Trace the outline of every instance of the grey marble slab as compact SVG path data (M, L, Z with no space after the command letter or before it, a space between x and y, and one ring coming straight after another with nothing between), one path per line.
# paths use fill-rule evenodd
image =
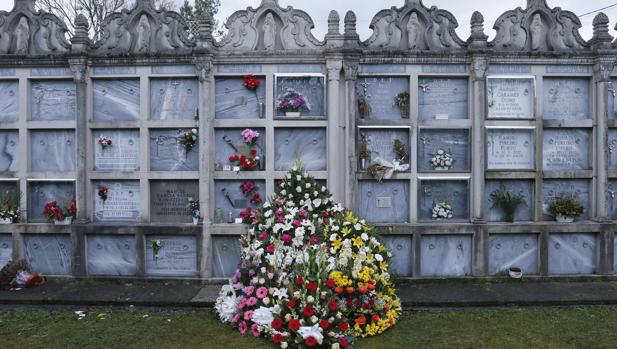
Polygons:
M75 120L76 114L76 84L71 80L40 80L31 82L31 120L36 121L71 120Z
M283 96L286 91L293 90L298 92L303 95L310 107L310 111L302 111L301 113L302 117L321 117L326 116L325 83L325 77L300 77L278 76L276 79L276 93L275 110L279 99ZM284 116L286 112L276 110L276 116Z
M617 170L617 129L608 129L608 138L607 142L608 148L608 166L609 170Z
M262 64L221 64L216 66L219 73L257 73L262 72Z
M31 270L46 275L70 275L72 262L71 259L71 242L70 235L66 234L27 234L23 236L24 242L24 256L29 265Z
M140 221L140 213L139 209L140 203L140 185L138 180L131 181L124 180L120 181L92 181L93 214L93 220L96 222L131 222L136 223ZM101 186L108 188L108 198L104 202L98 195L98 191Z
M150 167L151 171L199 171L199 139L192 149L187 151L184 145L177 140L179 130L169 129L151 129L149 137Z
M19 81L6 80L4 81L0 81L0 122L14 122L18 121L19 117Z
M139 79L97 79L92 81L93 97L93 119L96 121L134 121L139 119L140 113L140 84Z
M19 181L17 180L12 180L8 181L0 181L0 201L3 200L8 191L12 191L16 193L19 192Z
M617 220L617 179L609 179L607 185L607 193L606 197L608 212L608 217L613 220Z
M456 65L452 64L442 65L436 65L426 64L422 66L422 72L425 73L467 73L467 66L463 65Z
M489 77L487 80L487 118L492 119L532 119L535 115L534 107L535 91L535 80L532 78L515 78L511 77L505 78Z
M6 131L2 130L4 131L0 131L0 172L14 172L19 170L19 158L18 154L19 142L19 138L18 131Z
M255 76L260 82L260 86L254 91L249 90L243 86L244 77L219 77L215 79L215 117L218 119L250 119L265 118L265 103L266 99L265 94L266 89L264 77ZM261 114L259 110L260 104L262 109Z
M487 70L489 74L531 74L531 65L490 65Z
M616 119L617 117L617 98L615 98L617 95L617 78L613 78L608 84L608 109L607 111L609 120L610 119Z
M0 68L0 76L15 76L16 74L16 72L14 68Z
M325 65L321 64L280 64L278 67L278 72L281 73L326 73L326 69Z
M253 204L250 202L253 194L247 196L246 198L242 193L240 186L245 181L237 180L215 180L214 192L215 200L215 209L221 209L223 216L223 222L227 224L230 211L232 214L232 221L236 218L240 218L240 212L245 211L249 206L255 208L260 205ZM265 180L250 180L246 182L253 182L258 187L253 193L259 193L262 201L266 200ZM228 197L224 196L226 192Z
M197 79L187 78L152 78L150 81L150 118L153 120L194 120L198 118L199 85Z
M374 181L363 180L358 182L358 194L357 199L358 215L365 218L367 221L375 223L401 223L409 221L409 181L388 180L381 183Z
M277 128L274 133L275 157L275 170L282 171L286 171L294 166L297 153L305 169L311 171L324 171L327 167L327 140L325 128Z
M590 132L585 129L545 129L543 133L543 170L584 170L591 169L590 160Z
M195 74L195 65L166 65L164 66L152 66L152 74Z
M500 189L500 185L504 184L511 195L523 195L525 203L518 206L514 214L515 221L533 221L533 205L534 199L533 192L534 190L533 181L529 180L486 180L484 189L485 195L486 220L491 222L500 221L505 221L505 214L500 207L493 207L493 203L490 198L491 193Z
M408 277L412 275L413 258L412 241L411 236L382 236L381 240L388 249L392 252L393 256L390 262L391 271L398 276L404 276Z
M489 234L489 274L494 275L506 271L511 267L517 267L521 269L524 275L537 274L539 270L538 267L539 256L538 251L538 234Z
M400 120L409 117L409 112L402 112L401 109L394 104L396 96L402 92L409 92L409 79L406 77L358 77L356 84L356 95L364 97L371 107L372 113L370 117L364 117L365 119L382 120ZM363 118L358 114L356 109L357 118Z
M421 276L466 276L471 274L472 237L469 235L424 235L421 239Z
M140 168L140 139L139 130L102 129L92 130L93 158L94 156L93 167L95 171L138 171ZM104 148L98 143L99 137L102 136L112 140L112 145Z
M589 105L590 101L589 82L589 78L553 78L545 77L543 82L544 86L543 96L544 114L544 119L585 119L590 117Z
M432 210L434 205L444 200L448 202L452 207L453 215L452 219L457 220L469 220L469 188L468 181L464 180L420 180L418 212L418 218L421 220L431 220Z
M51 68L32 68L31 73L32 76L71 76L73 75L70 69L71 68L65 67L67 68L61 67L53 67Z
M46 220L42 213L46 203L52 201L57 201L59 205L69 205L71 199L75 198L75 191L74 182L31 181L28 184L28 195L27 199L28 207L28 220L31 222L45 222Z
M7 263L13 259L12 255L13 251L12 247L13 241L11 234L0 234L0 266L4 267Z
M128 66L124 67L120 66L103 66L99 67L94 67L93 70L94 75L119 75L132 74L136 74L136 69L137 68Z
M405 65L395 64L361 64L359 70L362 73L405 73L406 69Z
M186 210L186 206L190 198L197 200L199 199L199 183L195 180L160 180L150 182L150 217L152 222L177 222L188 223L192 222L191 214Z
M443 119L467 119L469 114L468 103L468 82L467 78L419 78L418 87L419 118L424 120Z
M226 128L224 129L216 129L214 142L215 146L215 167L219 170L223 170L225 165L229 165L233 167L235 164L229 161L229 157L234 154L249 154L249 147L244 143L241 134L244 128ZM257 131L260 135L256 142L256 145L251 147L256 150L256 155L260 157L260 168L256 168L256 170L264 170L268 159L265 158L266 148L265 142L266 136L264 128L252 128L252 130ZM233 145L240 153L236 152L233 147L224 140L224 136L231 140Z
M550 234L549 239L549 247L548 251L549 275L555 275L580 274L591 274L595 273L596 267L596 238L595 234L579 233L567 234Z
M585 209L584 213L576 220L587 220L590 216L590 209L591 205L590 198L590 182L584 179L578 180L543 180L543 219L550 221L554 220L554 217L549 214L548 209L551 203L558 197L566 196L567 197L573 197L581 203Z
M454 159L454 163L447 172L465 172L470 170L470 142L468 129L420 129L418 137L418 167L419 171L434 171L431 161L431 158L435 156L440 149L452 155Z
M592 72L591 66L579 65L549 65L547 66L546 67L546 72L549 73L579 73L583 74Z
M86 249L87 271L88 275L128 276L132 276L136 274L136 246L135 237L131 235L87 235L86 240Z
M401 162L409 164L411 151L409 139L409 129L372 129L364 128L359 130L359 137L360 142L364 142L371 153L371 160L374 161L378 158L391 162L397 158L394 148L394 141L397 139L401 141L405 146L408 156Z
M76 152L75 151L75 134L73 130L32 130L30 134L30 169L34 172L54 171L61 172L75 171Z
M153 276L198 276L197 257L197 238L194 236L154 235L146 235L146 274ZM159 252L159 258L155 259L151 243L152 240L161 240L163 245Z
M225 237L219 236L221 237L213 237L213 261L214 277L231 277L239 265L241 250L239 238L233 236Z
M487 141L486 159L487 165L487 169L492 170L531 170L535 169L535 130L531 129L492 129L488 128L486 133Z

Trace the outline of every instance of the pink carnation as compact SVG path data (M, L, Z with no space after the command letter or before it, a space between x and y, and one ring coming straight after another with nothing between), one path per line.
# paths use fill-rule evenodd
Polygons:
M257 290L256 295L259 299L262 299L268 295L268 291L267 288L263 287L261 287Z
M253 311L251 310L250 310L244 313L244 320L251 320L253 315Z
M259 325L257 324L253 324L251 327L251 331L253 336L255 337L259 337L260 335Z
M257 302L257 298L253 297L251 297L251 299L250 297L246 303L246 305L250 306L254 306Z
M267 246L266 251L267 252L271 254L275 252L275 246L272 244L271 244Z
M248 328L247 323L245 321L241 321L243 322L240 322L238 329L241 334L243 335L247 332Z

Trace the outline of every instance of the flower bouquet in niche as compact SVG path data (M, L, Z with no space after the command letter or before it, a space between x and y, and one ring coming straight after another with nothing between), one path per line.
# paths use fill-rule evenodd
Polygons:
M98 143L104 151L105 148L112 146L113 143L111 138L109 138L103 135L100 135L98 139Z
M264 118L265 114L265 104L260 101L258 91L261 81L252 74L248 74L244 76L243 82L243 86L248 90L254 92L257 102L258 108L258 118Z
M20 205L21 193L17 191L13 190L9 190L4 193L0 202L0 224L10 224L19 221L20 215Z
M453 165L455 160L452 154L442 149L438 149L436 154L432 157L430 161L432 166L434 170L449 170Z
M52 201L48 202L44 205L43 214L47 219L48 221L52 222L57 225L67 225L71 224L73 219L77 215L76 201L75 199L71 199L69 204L67 205L60 206L57 201Z
M548 210L551 215L555 217L556 221L560 223L569 223L574 222L575 218L583 214L584 208L580 203L580 202L573 197L569 196L559 196L550 204Z
M285 93L280 97L277 103L277 110L285 112L286 117L299 117L302 111L310 111L311 109L309 102L306 99L301 93L292 89L287 89Z
M178 133L176 138L178 142L179 143L183 146L187 153L196 145L198 138L198 131L195 127L191 129L187 130L178 130Z
M303 347L350 348L355 338L377 335L395 324L400 315L401 307L388 271L391 254L385 246L378 241L370 226L364 221L334 202L327 188L318 184L298 163L286 175L279 187L279 192L257 209L247 209L243 214L244 222L249 225L248 234L241 239L242 250L240 263L229 284L222 288L215 306L222 321L230 323L242 333L258 337L265 336L281 348Z
M186 208L187 212L191 215L193 222L193 224L198 224L200 217L200 205L199 200L195 200L191 197L190 197L186 206Z
M434 203L431 212L431 218L434 220L448 220L453 218L453 211L452 207L448 202L447 200L443 200L437 203Z
M262 154L263 151L257 142L260 135L261 134L257 131L247 128L241 132L242 140L244 145L239 147L234 145L232 141L226 135L222 138L231 146L235 153L229 156L229 161L239 170L257 170L261 169L262 159L257 152L257 148L260 148Z

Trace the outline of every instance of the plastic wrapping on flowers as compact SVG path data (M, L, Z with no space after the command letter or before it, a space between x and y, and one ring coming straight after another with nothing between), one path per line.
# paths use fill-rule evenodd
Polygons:
M297 164L287 173L276 194L258 210L247 209L242 215L249 226L248 234L241 239L242 246L241 261L229 284L222 288L215 307L222 321L230 323L243 334L267 337L282 348L292 347L349 348L356 338L380 334L395 324L401 313L401 305L388 271L391 254L385 246L379 242L369 225L364 221L334 202L327 188L320 185Z

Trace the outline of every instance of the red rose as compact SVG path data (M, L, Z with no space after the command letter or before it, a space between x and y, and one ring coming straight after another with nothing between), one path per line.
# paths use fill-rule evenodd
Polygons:
M330 288L334 288L336 286L336 282L334 280L330 279L329 278L326 282L327 287Z
M229 157L229 161L232 162L238 161L238 155L236 154L234 154Z
M252 155L256 155L257 153L256 149L251 149L251 151L250 151Z
M288 324L288 328L291 330L296 331L300 328L300 324L299 320L295 319L291 319Z
M342 333L343 332L347 332L349 329L349 324L346 322L340 322L338 326Z
M335 312L337 310L338 306L337 307L337 302L333 300L330 300L328 304L328 308L331 312Z
M329 321L325 319L319 322L319 326L323 329L326 330L330 325Z
M287 302L286 305L289 308L293 308L297 305L295 300L291 300Z
M283 324L283 320L279 318L272 321L271 325L273 329L278 330L282 328Z
M363 316L361 316L355 319L356 324L361 325L367 324L366 323L366 318Z
M277 333L278 334L275 334L273 338L273 342L274 344L278 344L282 342L283 341L283 337L282 335Z
M316 282L309 282L306 287L310 292L315 292L317 290L318 286Z
M309 305L306 305L303 310L303 314L308 317L310 317L314 315L315 313L315 311L313 307Z
M380 319L378 315L379 314L373 314L371 318L372 321L374 322L378 322Z
M306 338L305 343L307 346L312 347L316 345L316 341L314 337L312 336L310 336Z
M302 286L304 283L303 279L300 277L296 277L294 283L295 281L295 285L300 286Z
M349 342L345 339L347 338L341 337L339 341L342 347L345 348L349 345Z

